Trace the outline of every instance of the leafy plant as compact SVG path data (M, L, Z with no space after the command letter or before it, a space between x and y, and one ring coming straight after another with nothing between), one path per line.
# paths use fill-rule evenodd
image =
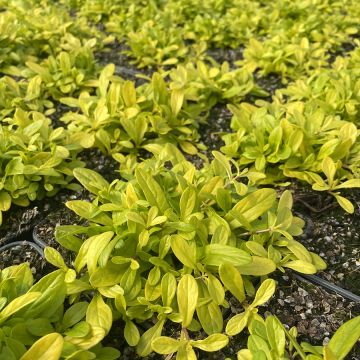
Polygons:
M37 112L28 112L18 109L12 117L5 118L0 125L0 174L1 178L0 185L0 219L2 220L2 212L9 210L12 203L22 206L26 206L33 200L55 195L60 188L79 189L78 185L70 183L73 178L72 170L84 164L75 157L81 148L71 138L64 128L53 129L50 125L51 121L42 114Z
M352 152L357 153L357 128L353 123L341 120L333 115L327 115L325 111L311 102L290 102L283 105L273 102L272 104L264 102L262 107L258 107L244 103L237 107L229 106L234 114L232 121L232 128L238 132L224 135L225 146L221 148L225 154L238 159L239 166L242 169L250 165L253 170L266 174L266 177L260 178L258 183L275 183L290 178L295 178L310 183L314 190L328 191L335 196L341 206L348 212L353 212L353 207L350 202L333 191L344 188L359 187L360 183L355 169L358 163L357 158L349 156ZM327 178L327 182L323 179L322 174Z
M323 346L313 346L305 342L298 343L296 338L297 334L296 327L292 327L288 332L276 316L269 316L264 320L260 317L252 323L250 330L251 334L248 338L248 348L240 350L237 355L238 360L249 360L261 357L268 360L283 359L291 359L295 357L305 360L337 359L341 360L346 358L347 355L356 343L360 337L359 325L360 317L356 317L344 323L335 333L327 345Z

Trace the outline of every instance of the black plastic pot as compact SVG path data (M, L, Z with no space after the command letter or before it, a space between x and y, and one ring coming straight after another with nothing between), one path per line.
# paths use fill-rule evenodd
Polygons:
M43 249L47 246L40 238L37 233L37 229L35 226L32 232L32 235L34 243L40 248Z
M6 244L0 247L0 254L4 251L12 248L18 246L28 246L35 250L41 257L44 257L44 253L41 247L40 247L36 244L35 243L24 240L25 241L14 241Z

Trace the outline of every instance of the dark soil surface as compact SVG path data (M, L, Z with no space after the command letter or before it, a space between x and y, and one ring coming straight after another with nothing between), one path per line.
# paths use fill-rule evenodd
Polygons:
M38 281L44 276L52 271L56 270L51 264L47 263L39 253L30 246L25 243L24 245L18 245L1 252L0 255L0 269L15 265L18 265L25 262L28 262L34 277L34 281Z
M55 239L55 228L60 225L84 225L87 221L82 220L75 214L70 210L63 204L61 204L59 209L48 214L43 221L42 221L34 227L33 236L36 240L42 243L43 245L52 247L59 251L67 265L70 266L75 259L76 255L75 253L61 246Z
M123 52L130 50L129 48L125 43L121 43L116 40L112 43L107 45L100 51L95 54L95 59L99 65L104 66L108 64L113 63L116 67L115 73L123 78L123 79L135 81L137 86L145 82L145 80L140 78L135 75L140 74L150 77L155 70L156 69L140 69L135 66L137 65L131 64L133 60Z
M327 343L335 331L346 321L360 314L360 303L351 302L339 295L325 291L324 289L307 282L302 282L295 278L293 274L289 272L285 275L277 278L278 283L275 295L269 302L266 307L262 307L260 312L270 313L277 316L285 324L289 327L296 326L299 336L299 340L308 342L314 345L323 345ZM360 356L360 346L358 344L347 358L353 360L358 360Z
M85 162L85 167L93 170L97 172L103 176L106 180L110 182L119 177L119 164L111 157L102 153L99 149L94 148L92 149L87 149L79 154L80 159Z
M352 201L355 207L355 214L349 214L340 208L333 197L313 192L309 190L306 204L312 206L314 211L318 209L321 211L316 212L304 207L304 203L298 206L300 215L305 221L307 225L305 234L299 239L308 250L315 252L325 260L328 266L326 270L316 274L329 281L360 296L360 190L353 190L343 194Z
M235 62L243 59L243 54L244 48L242 47L236 48L238 49L218 48L208 49L206 53L208 57L214 59L217 63L221 65L223 62L227 61L229 64L231 69L235 69L236 67Z

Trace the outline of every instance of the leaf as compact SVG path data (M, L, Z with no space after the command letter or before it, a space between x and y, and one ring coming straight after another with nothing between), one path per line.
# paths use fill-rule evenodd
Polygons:
M194 347L198 348L204 351L211 352L217 351L223 348L228 344L229 340L229 338L224 334L213 334L204 339L205 340L190 341L190 344Z
M108 333L112 325L112 313L111 309L104 301L101 295L96 294L91 301L87 309L86 316L86 322L90 324L93 327L99 327L104 329L106 335Z
M266 188L264 189L257 190L244 198L237 203L232 210L239 211L244 218L250 223L258 218L271 208L275 202L276 198L276 191L272 189Z
M347 212L351 214L355 213L354 212L354 207L352 203L347 199L346 198L336 194L334 194L335 197L340 206Z
M56 333L51 333L41 338L34 343L31 347L19 360L56 360L60 359L61 354L63 347L64 342L63 338L60 334Z
M146 199L152 206L156 206L162 214L170 207L167 201L164 193L159 184L154 180L152 176L146 173L143 169L137 168L135 171L135 175L141 189L144 194Z
M73 173L76 179L88 190L92 193L98 195L101 190L105 190L109 188L109 184L101 175L94 171L89 169L83 168L77 168L73 170Z
M352 348L360 338L360 315L354 318L341 325L339 329L335 333L331 339L327 346L335 356L336 359L341 360L345 358Z
M140 337L139 331L137 327L134 323L133 321L127 320L125 324L124 335L125 339L130 346L135 346L139 343Z
M28 305L32 303L36 300L41 296L41 292L29 292L27 293L19 296L10 302L0 313L0 324L4 322L9 317Z
M73 326L80 321L85 317L88 306L88 302L79 302L74 304L69 308L67 309L63 317L62 322L62 327L63 329L67 329Z
M249 311L245 311L232 317L227 323L225 331L227 335L232 336L239 334L246 326L249 318L250 313Z
M76 324L71 328L66 331L65 332L66 335L71 337L80 338L86 337L91 331L91 327L87 322L83 321L80 322Z
M137 354L142 357L144 357L150 354L152 350L151 345L153 340L161 335L162 329L164 324L164 320L160 320L153 326L144 333L142 335L136 348Z
M252 256L252 262L248 264L236 266L239 271L242 275L246 275L261 276L266 275L275 271L276 269L276 264L270 259L262 257L256 256Z
M252 259L250 255L245 251L232 246L219 244L212 244L205 246L204 257L202 263L206 265L219 266L225 263L231 264L235 266L245 265L251 263Z
M360 179L350 179L334 187L336 189L356 188L360 187Z
M196 194L195 190L191 187L187 187L183 193L182 194L180 200L180 219L184 221L191 215L195 207L196 201Z
M196 247L191 246L182 236L178 235L172 235L171 238L171 248L175 255L180 261L180 262L186 266L190 267L191 269L195 269L196 267Z
M152 350L159 354L168 355L166 354L176 353L181 345L181 341L168 337L164 336L160 336L160 337L155 338L151 343Z
M183 104L184 96L184 90L182 89L173 89L171 93L171 109L175 117L177 116Z
M284 356L285 348L285 334L284 332L274 317L270 316L268 316L265 321L266 327L266 331L268 340L273 351L277 354L278 358L282 358Z
M219 270L220 279L228 290L237 298L241 304L245 299L245 293L242 278L239 272L233 265L225 263L225 264L220 265Z
M317 271L316 267L311 263L301 260L292 260L294 261L290 261L284 264L281 265L284 267L286 267L292 269L301 273L308 274L315 274Z
M177 299L178 303L179 311L182 317L182 326L185 328L189 326L193 318L193 315L197 304L198 294L198 286L195 279L189 274L185 274L181 279L178 284L177 291Z
M48 262L56 267L65 271L67 271L67 267L60 253L55 249L51 247L47 246L46 246L44 250L44 254L45 258Z
M266 279L260 286L256 293L255 298L252 303L251 305L252 307L256 307L265 303L272 297L275 291L276 286L276 282L272 279Z
M161 288L162 300L163 306L168 307L170 307L173 299L176 293L177 283L176 284L176 279L174 275L170 273L166 273L163 277L161 281Z
M322 169L328 180L329 185L332 186L333 180L334 182L334 178L336 171L336 167L334 161L329 157L325 157L322 162Z
M11 196L7 193L9 192L4 191L0 191L0 211L5 211L9 210L9 209L11 205Z

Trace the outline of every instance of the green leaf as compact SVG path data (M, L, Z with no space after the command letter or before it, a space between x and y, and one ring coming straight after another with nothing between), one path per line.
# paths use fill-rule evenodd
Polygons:
M340 206L347 212L351 214L355 213L354 212L354 207L352 203L347 199L346 198L336 194L334 194L335 197Z
M161 336L154 339L151 344L152 350L156 352L157 353L165 355L173 353L176 353L181 345L180 341L169 337L163 336Z
M229 341L228 337L224 334L213 334L203 340L191 341L189 342L192 346L200 349L207 352L212 352L217 351L223 348L227 345Z
M47 246L44 250L44 254L45 258L48 262L56 267L61 269L65 271L68 269L60 253L55 249Z
M28 305L32 303L36 300L41 296L41 292L29 292L25 294L20 296L19 296L10 302L0 313L0 324L4 322L9 317Z
M275 271L276 269L276 264L270 259L257 256L252 256L252 262L248 264L236 266L239 271L242 275L246 275L261 276L266 275Z
M245 265L251 263L252 257L245 251L232 246L219 244L212 244L205 246L204 257L202 261L203 264L215 266L219 266L225 263L228 263L235 266Z
M245 293L242 278L239 272L233 265L225 263L219 267L219 274L221 280L225 286L239 301L241 304L245 299Z
M182 194L180 200L180 219L184 221L191 215L195 207L196 201L196 194L195 190L191 187L187 187L183 193Z
M176 284L176 279L174 275L170 273L166 273L163 277L161 281L161 288L162 300L163 306L168 307L170 307L173 299L176 293L177 283Z
M60 334L56 333L51 333L36 341L31 347L19 360L56 360L60 359L60 357L63 347L64 342L63 338Z
M171 93L171 109L175 117L177 116L183 104L184 96L184 90L182 89L173 89Z
M158 322L144 333L142 335L136 348L137 354L140 356L144 357L150 354L152 350L151 344L154 339L158 338L161 334L164 323L164 320L159 320Z
M79 302L74 304L69 308L67 309L63 317L62 322L62 328L66 330L72 326L73 326L85 317L88 306L88 302Z
M99 327L104 329L106 335L108 333L112 325L112 313L111 309L104 301L101 295L96 294L91 301L87 309L86 316L86 322L90 324L93 327Z
M76 179L88 190L94 194L98 195L101 190L105 190L109 188L109 184L101 175L94 171L89 169L83 168L77 168L75 169L74 169L73 173Z
M182 236L178 235L172 235L171 238L171 248L175 255L181 262L183 264L186 266L190 267L191 269L195 269L196 267L196 247L189 244L187 240L185 240Z
M255 299L253 301L251 305L252 307L256 307L265 303L272 297L275 291L276 286L276 282L272 279L266 279L260 286L256 293Z
M360 315L354 318L341 325L339 329L335 333L331 339L327 346L335 356L336 359L341 360L345 358L352 348L360 338Z
M237 203L232 210L239 211L244 218L250 223L258 218L271 208L275 202L276 198L276 191L272 189L266 188L264 189L257 190L244 198Z
M281 266L286 267L292 269L301 273L308 274L315 274L317 271L316 267L311 263L301 260L295 260L287 262Z
M156 206L162 214L170 207L167 201L164 193L159 184L154 180L152 176L148 174L141 168L137 168L135 171L135 175L141 189L145 196L147 201L153 206Z
M247 325L250 313L249 311L245 311L232 317L227 323L225 331L227 335L232 336L239 334Z
M189 326L193 318L193 315L197 304L198 294L198 286L195 279L189 274L185 274L181 279L178 284L177 293L177 299L178 303L179 311L182 317L182 326L185 327Z
M11 196L7 193L9 192L4 191L0 191L0 211L5 211L9 210L9 209L11 205Z
M125 324L124 335L125 339L130 346L135 346L139 343L140 337L139 331L136 325L132 321L128 320L127 320Z

